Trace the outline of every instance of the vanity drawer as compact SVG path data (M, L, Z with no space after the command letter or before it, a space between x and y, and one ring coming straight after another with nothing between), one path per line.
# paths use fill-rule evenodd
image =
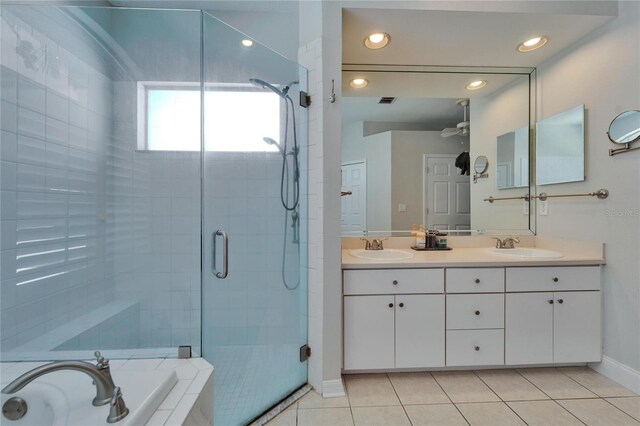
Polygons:
M599 266L586 266L582 267L540 267L506 268L506 292L549 291L593 290L600 290L600 279L601 275Z
M446 326L447 330L490 329L504 328L504 294L475 294L471 295L446 295Z
M472 293L495 292L504 292L504 268L448 268L446 271L446 289L448 293Z
M504 330L451 330L446 333L447 338L446 345L446 362L447 366L472 366L481 365L488 366L504 364Z
M347 270L343 271L344 289L344 295L390 294L425 293L444 293L444 269L440 268L438 269L388 269L366 270Z

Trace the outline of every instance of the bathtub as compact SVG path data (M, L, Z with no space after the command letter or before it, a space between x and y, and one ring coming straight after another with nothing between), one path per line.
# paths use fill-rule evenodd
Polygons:
M14 394L10 395L1 394L1 404L13 397L20 397L25 400L28 406L27 414L15 422L2 417L0 424L10 426L80 425L84 426L101 425L109 425L106 420L109 412L109 405L94 407L91 400L95 397L95 388L90 377L80 372L72 371L60 371L42 376ZM127 426L144 425L151 418L178 381L176 371L172 369L164 370L130 370L112 365L112 376L115 384L121 388L124 399L130 411L129 415L114 425ZM2 365L0 381L2 388L21 374L43 363L11 363Z

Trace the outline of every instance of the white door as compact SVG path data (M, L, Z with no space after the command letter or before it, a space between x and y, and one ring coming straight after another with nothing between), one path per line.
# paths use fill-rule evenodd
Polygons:
M455 155L450 156L426 156L425 190L426 208L426 222L428 229L434 229L445 230L449 229L458 230L470 230L470 176L460 175L459 169L455 167Z
M394 368L394 308L395 303L393 295L382 295L378 296L344 296L344 367L346 370Z
M395 341L396 345L395 362L395 368L412 368L441 367L445 365L445 295L396 295Z
M600 291L581 291L579 292L560 292L554 293L554 363L589 362L601 362L601 304Z
M553 339L554 293L548 293L512 293L506 295L505 318L505 364L509 365L553 363Z
M366 230L366 162L356 162L358 163L343 164L341 169L342 179L342 191L345 192L351 191L350 195L341 196L341 230L350 231Z

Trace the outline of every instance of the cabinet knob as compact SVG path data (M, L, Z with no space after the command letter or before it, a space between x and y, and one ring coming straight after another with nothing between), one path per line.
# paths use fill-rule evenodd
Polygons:
M553 304L555 302L551 299L549 299L548 302L549 304Z
M393 282L393 285L398 285L398 281L397 280L393 280L392 284Z
M558 299L558 303L561 304L563 303L563 299Z
M474 347L475 351L479 351L480 349L480 347L478 346L476 346Z
M404 307L404 303L399 303L399 307L402 307L400 308Z
M476 278L475 281L476 284L479 284L480 283L480 279Z
M393 308L394 304L393 306L393 303L389 303L388 307L389 306L391 308Z
M553 279L554 280L552 281L557 283L559 280L559 278L558 277L554 277Z
M476 316L479 316L480 315L480 311L478 310L476 310L475 313Z

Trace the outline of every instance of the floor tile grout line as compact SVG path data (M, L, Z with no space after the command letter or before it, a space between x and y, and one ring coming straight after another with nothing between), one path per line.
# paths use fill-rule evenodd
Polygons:
M513 369L513 371L514 371L522 377L533 386L549 398L549 399L554 400L554 398L543 390L538 386L530 380L522 373L518 370L520 369Z
M529 425L528 424L512 407L507 404L505 400L492 389L490 385L483 380L477 372L476 370L472 370L475 376L483 383L499 398L500 402L504 405L520 419L525 425Z
M614 408L619 411L630 417L630 418L640 422L640 420L636 419L636 417L616 406L610 402L606 399L605 398L601 398L601 399Z
M444 388L438 381L436 377L430 371L429 374L433 379L434 381L453 405L468 425L472 425L469 421L464 415L459 408L453 401Z
M399 401L407 419L408 420L410 425L413 426L413 423L410 417L407 412L405 407L393 384L393 382L389 376L388 372L386 375L398 400Z
M586 389L590 392L597 396L599 398L608 398L607 396L603 396L598 393L585 385L579 382L574 378L560 369L564 367L555 367L560 373L567 377ZM615 382L612 382L616 385L620 386L626 390L627 390L633 393L632 391L621 385ZM600 373L598 373L593 370L590 370L597 374L602 376ZM606 376L603 376L606 379L609 380ZM589 369L588 365L585 368ZM635 394L634 392L634 396L638 396Z
M345 395L347 399L349 406L349 410L350 412L352 425L356 426L355 425L355 418L353 412L353 407L351 402L351 398L349 398L348 385L348 379L344 378Z

